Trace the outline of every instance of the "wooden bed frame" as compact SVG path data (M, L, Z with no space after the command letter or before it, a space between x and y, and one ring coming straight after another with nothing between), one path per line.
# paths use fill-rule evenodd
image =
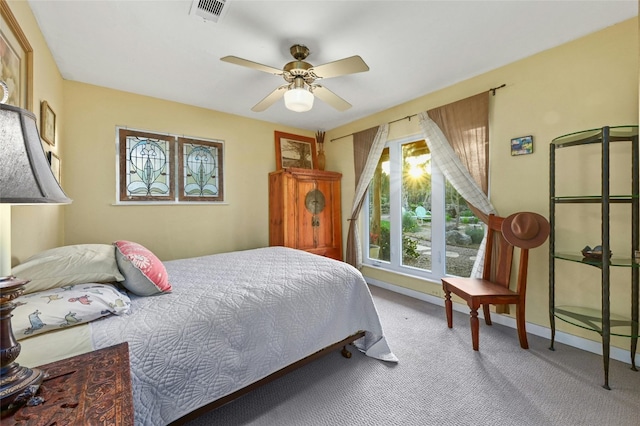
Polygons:
M360 338L365 336L365 331L360 331L355 334L348 337L336 343L318 351L259 380L230 394L197 409L170 423L170 426L182 425L206 413L222 406L244 395L297 369L337 349L342 346L341 354L346 358L351 358L351 353L346 348L347 345Z

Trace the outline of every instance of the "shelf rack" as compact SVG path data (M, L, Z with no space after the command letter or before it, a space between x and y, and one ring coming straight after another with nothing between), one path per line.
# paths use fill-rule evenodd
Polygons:
M550 146L550 220L551 230L549 240L549 312L551 331L551 342L550 349L554 351L555 332L556 328L555 323L556 318L573 325L596 332L601 335L602 343L604 378L603 388L609 389L609 373L610 341L611 335L629 337L631 341L630 349L632 370L636 371L635 358L639 333L638 309L640 262L636 255L640 247L639 228L640 218L638 125L628 126L603 127L569 134L553 139ZM601 242L603 253L610 253L610 205L618 203L631 205L631 245L628 256L597 259L583 257L581 253L560 253L555 251L556 207L562 204L586 204L601 204L601 221L602 225ZM556 150L591 144L601 144L601 185L600 194L584 196L556 196ZM601 275L601 310L576 306L555 306L555 268L557 260L575 262L600 269ZM618 195L610 195L610 143L631 142L631 164L632 178L630 194ZM631 268L631 319L610 314L610 271L612 267L622 267Z

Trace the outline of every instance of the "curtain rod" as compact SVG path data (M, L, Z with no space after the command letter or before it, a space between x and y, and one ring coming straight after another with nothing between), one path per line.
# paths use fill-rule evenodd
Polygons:
M388 124L390 124L405 120L411 120L411 118L417 116L417 114L413 114L388 122ZM506 83L501 85L497 87L491 88L488 91L492 93L493 97L495 94L496 90L506 87ZM348 137L354 135L354 133L351 133L346 135L331 139L330 142L331 142Z
M496 90L506 87L506 84L504 84L500 85L500 86L489 89L489 90L492 94L494 97L495 95Z

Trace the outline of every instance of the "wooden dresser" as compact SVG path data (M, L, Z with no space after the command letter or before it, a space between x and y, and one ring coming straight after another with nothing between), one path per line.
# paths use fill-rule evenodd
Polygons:
M274 246L284 246L303 250L342 261L341 195L341 174L335 172L294 168L287 168L269 173L269 245Z
M60 425L79 426L93 425L116 426L129 426L134 424L134 418L128 347L127 342L38 367L48 374L36 395L44 398L45 403L35 406L23 406L12 415L0 421L1 425L38 426Z

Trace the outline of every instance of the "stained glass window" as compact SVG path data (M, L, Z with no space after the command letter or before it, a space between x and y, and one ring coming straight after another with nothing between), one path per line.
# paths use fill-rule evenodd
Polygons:
M220 142L196 140L184 138L178 138L180 190L179 197L180 201L223 201L222 168L223 146Z
M172 172L174 167L173 151L174 137L141 132L121 128L119 137L120 145L120 201L133 201L137 200L156 201L174 200L174 188Z
M203 140L185 138L172 135L164 135L118 128L119 156L119 192L119 202L136 201L189 202L215 202L224 201L223 180L223 141Z

